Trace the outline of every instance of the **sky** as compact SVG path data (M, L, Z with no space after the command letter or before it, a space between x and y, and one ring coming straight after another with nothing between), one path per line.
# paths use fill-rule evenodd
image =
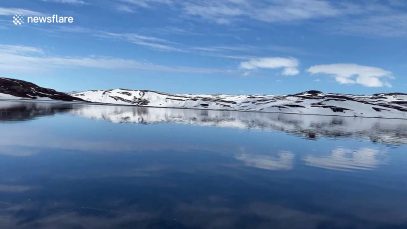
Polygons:
M42 86L68 92L95 89L125 88L132 89L147 89L173 93L279 94L288 94L314 89L326 92L365 94L384 92L407 92L407 0L355 0L351 1L307 0L85 0L1 0L0 5L0 77L8 77L30 81ZM74 18L73 23L27 23L28 17L47 17L54 15ZM17 15L23 18L23 23L15 25L12 18Z

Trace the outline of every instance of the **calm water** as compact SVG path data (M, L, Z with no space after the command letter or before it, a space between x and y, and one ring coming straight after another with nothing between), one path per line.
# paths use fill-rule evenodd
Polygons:
M0 101L0 228L228 228L407 228L407 121L255 113L105 106Z

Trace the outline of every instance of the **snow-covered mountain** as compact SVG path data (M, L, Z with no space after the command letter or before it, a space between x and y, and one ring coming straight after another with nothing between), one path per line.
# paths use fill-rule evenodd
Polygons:
M319 91L312 90L296 94L282 96L266 95L202 95L180 94L170 94L146 90L137 90L113 89L111 90L95 90L70 94L73 96L91 102L110 104L133 105L139 106L156 107L186 108L197 109L226 110L293 113L302 114L336 115L343 116L375 117L388 118L403 118L407 119L407 94L403 93L376 94L369 96L352 95L342 94L325 94Z
M128 105L147 107L180 108L212 110L225 110L288 113L345 116L392 118L396 118L407 119L407 93L399 93L377 94L369 96L360 95L338 94L329 93L325 94L319 91L312 90L296 94L279 96L269 95L223 95L225 94L214 95L170 94L147 90L131 90L123 89L101 90L94 90L69 94L64 93L51 89L41 87L29 82L15 79L0 77L0 99L29 99L44 100L67 101L85 101L94 103Z
M71 96L65 93L59 92L52 89L46 88L41 87L37 85L26 81L8 78L0 77L0 99L29 99L50 100L73 101L82 101L81 99Z

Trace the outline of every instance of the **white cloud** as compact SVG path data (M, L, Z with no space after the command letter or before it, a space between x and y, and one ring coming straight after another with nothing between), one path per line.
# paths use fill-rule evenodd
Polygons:
M35 11L19 8L10 8L0 7L0 16L10 16L15 15L17 14L26 16L33 15L39 15L37 16L43 15L42 13Z
M66 4L78 5L82 5L87 4L84 0L43 0L41 1L48 2L52 2Z
M244 62L241 62L240 67L241 68L247 70L253 70L261 68L266 69L278 69L283 68L282 75L290 76L299 74L298 65L298 60L294 58L272 57L268 57L266 58L254 58Z
M385 80L392 78L392 72L376 67L366 66L354 64L338 63L340 64L317 65L310 67L307 71L312 74L325 74L334 76L336 81L342 84L359 84L368 87L375 87L392 86Z
M12 45L0 45L0 74L14 73L19 72L30 73L33 71L43 71L61 68L63 69L74 68L117 69L118 70L122 69L133 70L142 70L160 72L170 72L193 73L209 74L214 73L228 73L232 71L215 68L205 68L182 66L173 66L161 65L132 59L128 59L100 56L75 57L67 56L58 56L46 55L44 51L35 47Z

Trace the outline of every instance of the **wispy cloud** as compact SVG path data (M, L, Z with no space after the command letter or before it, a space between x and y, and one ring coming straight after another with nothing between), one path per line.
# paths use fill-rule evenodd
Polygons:
M336 19L322 22L329 31L344 33L354 35L370 35L391 37L400 36L407 37L407 15L406 11L407 5L406 1L339 1L317 0L270 0L266 1L262 0L257 1L243 0L215 0L199 1L187 0L183 1L161 0L117 0L117 9L121 11L130 12L134 12L142 8L153 8L164 4L171 7L172 10L176 10L183 18L188 17L194 19L202 19L208 22L212 22L220 24L228 24L249 19L269 23L284 23L318 19L325 19L329 18Z
M344 16L333 22L324 23L327 29L332 32L350 35L384 37L407 37L407 1L365 1L346 3L346 8L342 14ZM334 27L332 27L332 23L334 23Z
M248 45L237 44L233 45L224 45L204 46L200 46L188 45L165 39L158 37L135 33L120 33L112 32L96 31L92 31L91 34L101 37L111 39L118 39L136 45L142 46L156 50L161 51L170 51L175 52L190 53L203 56L208 56L229 59L233 59L246 60L254 57L253 54L259 51L259 47ZM287 52L284 48L288 49L290 47L274 46L268 47L262 47L261 50L275 50L279 49L279 51ZM293 49L289 49L290 52L294 52Z
M266 8L260 7L254 10L251 16L259 20L267 22L282 22L320 18L336 16L340 14L342 10L332 5L329 1L313 0L289 0L287 1L275 1L275 3L265 7Z
M50 30L48 28L48 32L53 33L57 32L72 33L80 33L89 36L95 36L100 38L120 41L143 47L157 51L172 52L187 53L193 55L210 57L234 60L248 60L256 57L259 52L267 53L269 52L278 53L278 55L292 54L301 55L308 55L300 48L274 44L258 46L238 41L233 43L223 44L196 45L182 42L184 40L173 40L167 39L169 33L176 33L178 36L171 36L176 38L180 35L190 34L190 33L182 29L174 27L168 27L157 30L153 29L146 30L142 29L136 32L126 32L102 30L97 30L79 26L61 26ZM206 34L194 34L193 39L201 39Z
M230 70L221 69L215 68L205 68L182 66L169 66L156 64L148 62L144 62L132 59L127 59L111 57L99 56L76 57L64 56L58 56L48 55L42 50L34 47L13 45L2 45L0 48L0 73L9 72L22 72L43 71L61 68L65 69L70 68L88 68L101 69L130 70L140 70L160 72L200 73L202 74L221 73L228 73L233 72Z
M171 4L174 2L171 0L119 0L119 1L131 4L136 6L143 7L151 7L151 5L156 4Z
M12 8L0 7L0 16L10 16L15 15L17 14L26 16L33 15L43 15L43 14L39 12L26 9L20 8Z
M152 8L153 6L165 4L166 5L174 4L172 0L118 0L118 4L116 7L116 9L123 12L132 13L137 11L137 9L144 8Z
M255 58L247 61L241 62L240 67L242 69L248 70L263 69L283 69L282 73L281 74L283 75L290 76L299 74L298 65L298 60L294 58L274 57L269 57L265 58Z
M350 19L340 23L335 32L340 33L355 35L365 35L379 37L407 37L407 13L400 13L394 12L392 13L377 15L356 19Z
M82 5L89 4L86 1L82 0L41 0L44 2L51 2L65 4L78 5Z
M185 15L202 18L209 21L221 24L227 24L233 21L239 20L244 17L266 22L284 22L336 16L346 9L337 4L333 6L329 1L319 0L289 0L283 1L279 0L263 1L235 0L218 0L196 1L187 0L183 1L161 0L119 0L120 5L119 9L129 12L135 11L135 8L150 8L162 4L171 5L178 9Z
M134 13L135 11L133 7L123 4L120 4L116 6L116 9L119 11L127 13Z
M14 54L23 53L43 53L42 49L35 47L28 46L14 45L1 45L0 43L0 49L2 52L11 53L16 53Z
M256 47L251 46L247 45L241 46L243 45L237 45L233 46L208 46L196 47L192 47L191 49L200 51L215 52L234 51L249 51L253 49L256 49Z
M94 30L82 27L73 27L64 27L58 28L60 32L79 33L87 34L107 39L114 39L119 40L159 51L187 53L204 56L228 59L245 60L255 58L254 54L260 50L264 51L268 51L290 53L295 53L295 52L303 54L300 50L285 46L272 45L259 47L251 45L243 44L216 45L206 46L200 46L188 45L154 36L137 33L125 33L102 31ZM54 32L55 30L50 31Z
M121 33L103 32L99 32L98 35L102 37L112 38L124 40L131 43L142 46L144 46L160 50L167 51L182 51L181 49L174 47L175 43L167 40L155 37L142 35L134 33Z
M202 18L219 23L220 24L225 24L230 23L233 18L240 16L245 15L245 13L240 7L227 4L220 2L210 2L202 4L190 3L185 4L184 9L185 13L189 15L202 17Z
M223 1L188 2L183 5L184 11L187 15L196 16L222 24L229 23L243 16L252 19L271 23L272 22L285 22L333 16L340 14L340 10L327 1L315 0L292 0L282 1L278 0L268 1L262 1L234 0L227 0Z
M161 51L173 51L182 52L186 51L179 48L180 44L161 38L153 36L143 34L135 33L126 33L112 32L100 30L95 30L83 27L74 27L68 26L70 27L62 27L58 30L62 32L75 33L80 33L98 37L100 38L118 40L122 41L136 45L141 46ZM49 32L53 32L53 30Z
M392 72L376 67L366 66L354 64L338 63L340 64L317 65L310 67L307 71L312 74L324 74L328 75L333 76L338 83L343 84L359 84L368 87L376 87L391 86L387 79L392 78Z

